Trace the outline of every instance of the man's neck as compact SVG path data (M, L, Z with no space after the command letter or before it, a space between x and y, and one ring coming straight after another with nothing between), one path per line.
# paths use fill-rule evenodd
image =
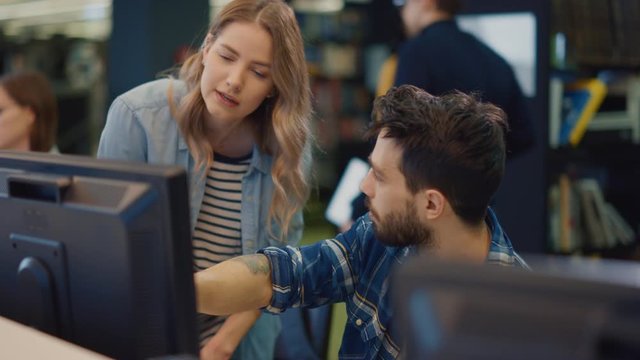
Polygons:
M481 263L485 262L489 251L489 246L491 242L491 232L487 224L484 221L479 227L471 227L462 222L455 216L451 216L441 220L437 227L434 227L434 245L429 251L436 257L446 260L461 261L469 263Z
M422 28L423 30L427 27L435 23L440 21L449 20L453 19L453 16L451 14L437 10L435 11L431 11L427 12L423 18L422 24Z

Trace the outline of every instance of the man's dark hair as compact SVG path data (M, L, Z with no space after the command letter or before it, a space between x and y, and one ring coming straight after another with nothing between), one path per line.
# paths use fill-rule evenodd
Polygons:
M460 1L458 0L436 0L436 4L438 9L451 15L455 15L460 11L461 7Z
M479 102L474 96L456 92L439 97L433 96L421 89L410 85L404 85L389 90L386 95L378 97L375 101L372 115L373 123L367 133L368 137L374 138L384 129L386 138L393 138L403 151L402 161L399 167L406 179L407 186L412 193L428 188L438 189L447 198L454 211L462 220L471 225L476 225L483 221L488 204L498 187L504 172L506 115L502 110L492 104Z

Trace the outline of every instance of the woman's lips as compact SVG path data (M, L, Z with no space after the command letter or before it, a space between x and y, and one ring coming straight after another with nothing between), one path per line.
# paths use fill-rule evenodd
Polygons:
M217 98L224 104L230 107L235 107L239 105L239 102L233 97L219 91L216 91Z

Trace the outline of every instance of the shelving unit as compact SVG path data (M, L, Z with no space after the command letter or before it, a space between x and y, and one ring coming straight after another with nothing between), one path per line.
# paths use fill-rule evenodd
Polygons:
M640 14L640 0L620 1L616 0L596 1L553 0L551 32L557 38L561 34L563 49L555 49L554 54L562 57L551 59L555 71L576 78L604 78L609 89L600 108L592 117L581 140L574 145L562 145L558 140L558 125L563 121L561 112L564 87L563 80L553 77L549 80L550 110L549 117L548 148L545 156L548 172L546 185L547 193L548 253L578 254L639 260L638 242L640 237L640 191L637 185L640 181L640 55L635 49L628 49L631 39L640 35L640 28L635 20ZM596 204L592 203L583 184L587 184L599 194ZM624 233L612 234L622 228L626 229Z
M343 9L337 12L296 12L305 43L305 53L311 77L311 84L314 102L316 137L321 150L315 154L315 175L319 188L330 194L349 159L355 156L366 158L371 146L363 141L362 136L369 122L378 70L394 44L389 40L393 33L400 34L400 20L396 10L390 2L374 0L370 1L347 1ZM385 22L396 21L396 26L387 26L384 33L377 28L379 24L380 8L389 8Z
M636 75L628 79L626 87L626 109L619 111L607 111L597 113L588 126L589 131L630 130L630 141L636 144L640 144L640 76Z

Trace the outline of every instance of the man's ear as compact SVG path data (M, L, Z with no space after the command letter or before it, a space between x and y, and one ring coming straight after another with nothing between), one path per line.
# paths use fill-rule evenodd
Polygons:
M433 220L439 218L444 212L447 200L441 192L435 189L428 189L422 191L423 197L423 208L427 220Z

